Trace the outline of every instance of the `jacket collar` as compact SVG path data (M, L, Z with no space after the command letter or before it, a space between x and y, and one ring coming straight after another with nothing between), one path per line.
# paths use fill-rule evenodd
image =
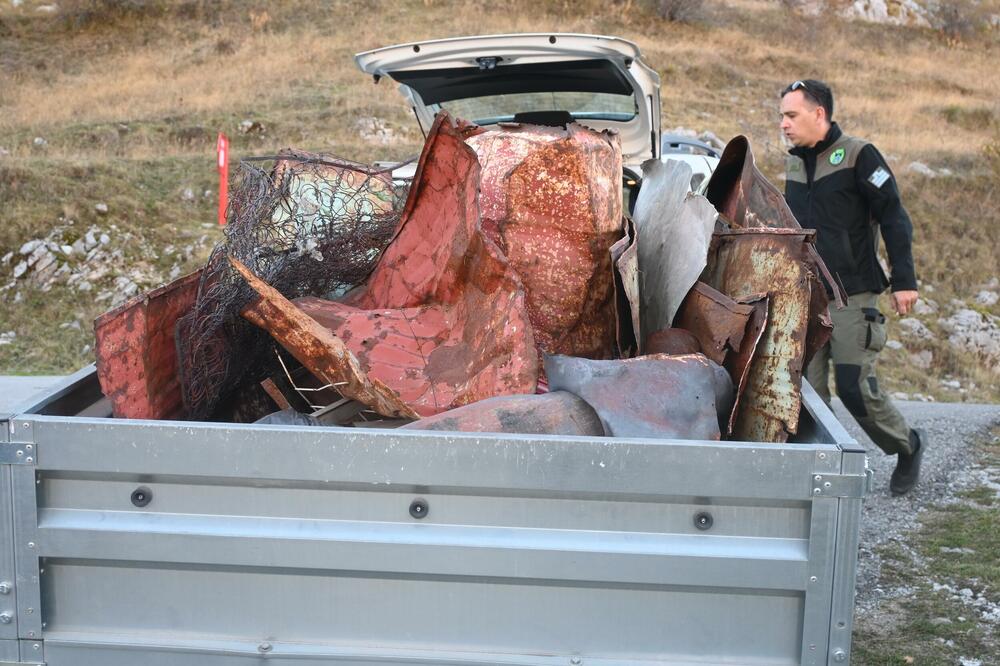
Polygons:
M796 146L790 149L789 153L793 155L804 159L808 156L813 157L823 152L827 149L841 137L843 133L836 122L832 122L829 130L824 138L814 146L810 147L804 147Z

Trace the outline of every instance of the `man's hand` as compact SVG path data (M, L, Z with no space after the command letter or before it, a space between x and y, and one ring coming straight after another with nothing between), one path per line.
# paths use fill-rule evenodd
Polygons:
M895 312L899 315L905 315L909 313L918 298L918 291L914 290L906 290L891 293L891 304Z

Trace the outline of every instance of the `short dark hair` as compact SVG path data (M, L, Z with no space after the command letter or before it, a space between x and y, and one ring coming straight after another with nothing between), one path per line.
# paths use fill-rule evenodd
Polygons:
M826 112L827 120L832 120L834 106L833 95L830 87L820 80L808 79L803 80L798 80L790 84L782 91L781 96L782 97L796 90L801 90L805 98L809 100L813 103L824 108Z

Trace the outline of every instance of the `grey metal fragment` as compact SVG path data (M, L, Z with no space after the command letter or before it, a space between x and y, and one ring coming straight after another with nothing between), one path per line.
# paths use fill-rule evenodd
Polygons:
M650 160L642 165L644 177L634 212L638 238L638 265L641 276L642 307L642 326L641 339L645 340L652 333L672 325L674 316L688 292L697 280L706 265L708 250L718 213L706 198L690 193L691 168L683 162Z

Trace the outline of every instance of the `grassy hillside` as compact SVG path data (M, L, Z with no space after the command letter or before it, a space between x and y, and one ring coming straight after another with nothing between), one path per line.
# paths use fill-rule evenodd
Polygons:
M145 289L199 265L216 239L214 145L218 130L231 136L234 155L269 154L286 145L363 160L402 158L418 152L421 140L409 110L389 81L375 85L354 68L354 52L398 42L484 32L569 31L620 35L636 41L663 79L663 126L713 131L725 140L738 133L749 135L764 172L777 179L784 155L777 126L777 92L792 79L825 78L838 94L836 117L847 132L870 138L891 160L916 226L916 262L924 291L938 311L920 316L934 337L923 341L896 335L905 347L888 352L884 364L891 390L949 398L1000 399L1000 374L978 357L949 344L937 321L963 304L998 316L1000 305L977 304L972 298L1000 272L995 236L1000 158L1000 32L979 30L958 41L936 30L878 26L826 17L804 18L788 12L781 3L747 0L713 3L698 22L678 25L659 18L651 1L623 0L560 2L376 2L341 0L321 4L299 0L278 3L193 0L64 0L54 12L28 0L16 8L4 0L0 4L0 257L14 253L0 268L0 293L0 334L16 333L0 346L0 372L67 372L91 360L91 320L134 287ZM106 235L107 274L94 276L89 292L57 281L47 293L13 278L22 245L36 238L71 247L89 232ZM906 170L913 160L954 175L931 178ZM386 144L364 130L374 118L392 137ZM961 388L942 387L941 379L958 380ZM931 352L916 364L910 355ZM69 262L86 262L78 251Z

